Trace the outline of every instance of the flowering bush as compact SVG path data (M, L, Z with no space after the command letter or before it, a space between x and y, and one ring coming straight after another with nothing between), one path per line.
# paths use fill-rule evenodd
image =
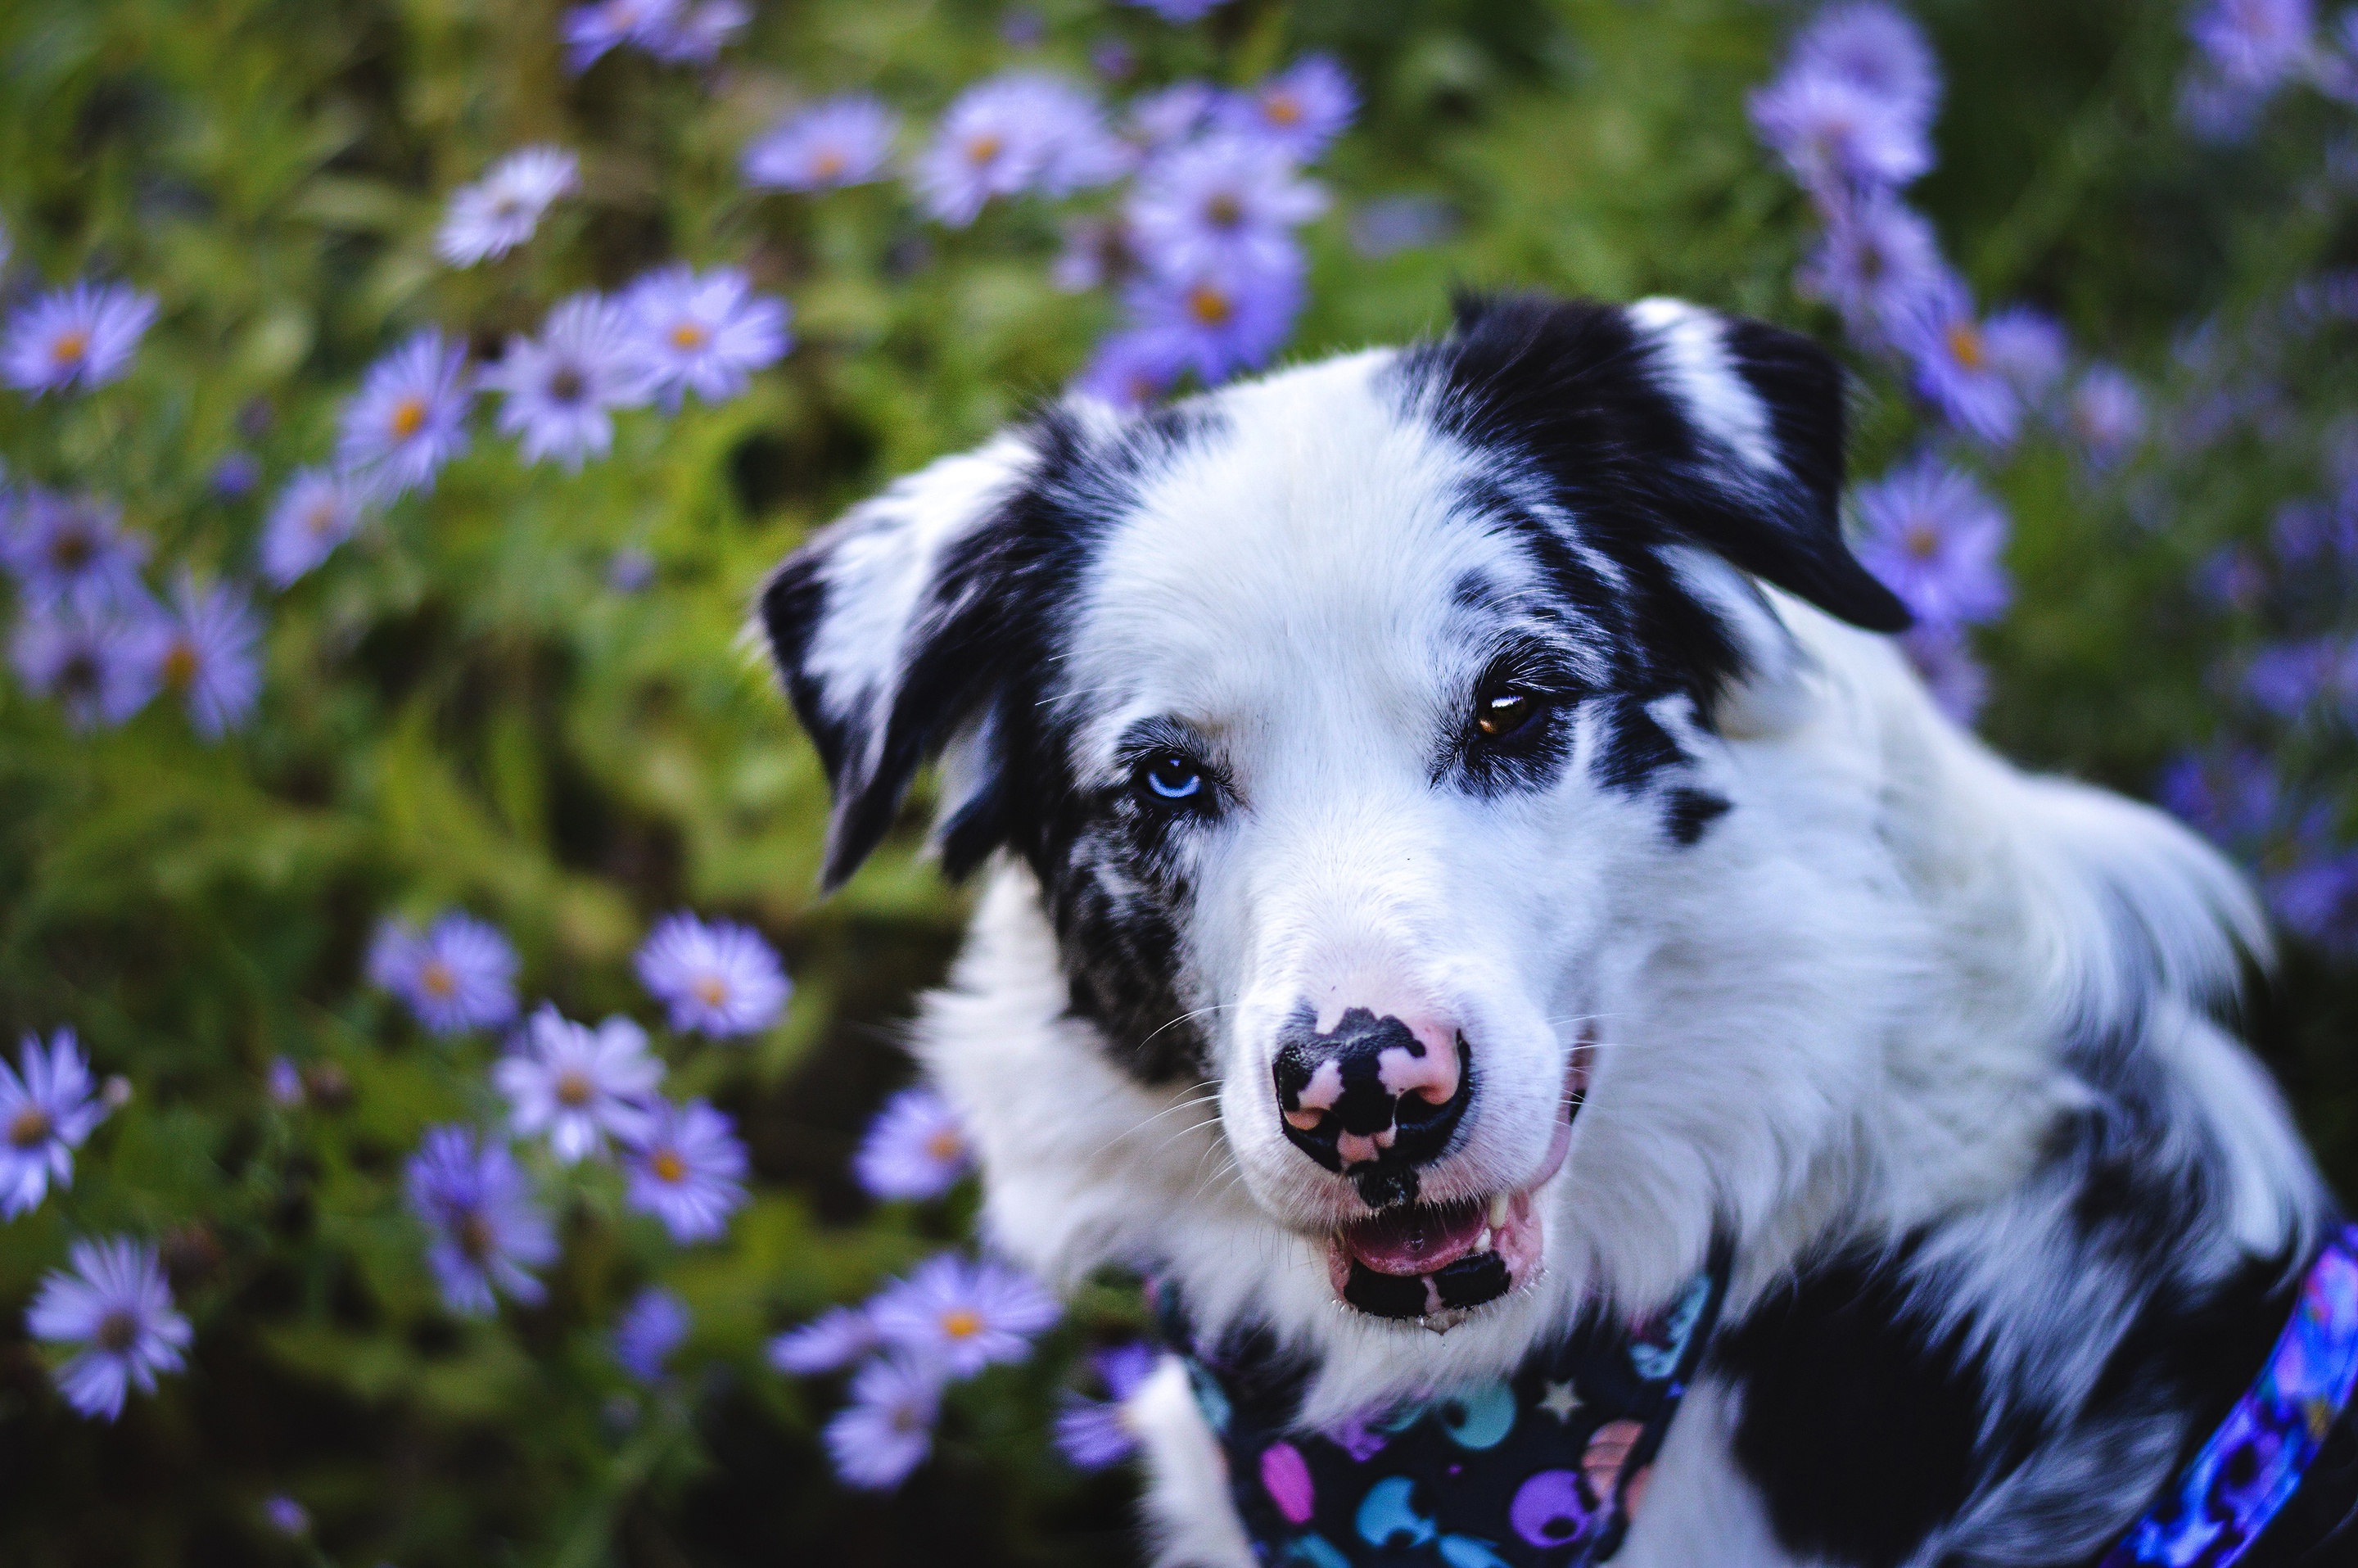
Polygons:
M626 0L550 7L27 0L0 17L0 1562L529 1563L1128 1561L1125 1397L1149 1370L1135 1288L1107 1279L1060 1303L973 1238L972 1150L888 1042L914 989L939 978L965 905L919 853L918 814L839 895L817 901L826 784L739 629L763 571L843 505L1067 385L1135 406L1304 354L1429 330L1453 284L1690 296L1812 329L1855 368L1858 550L1920 618L1907 646L1943 701L2017 754L2165 801L2250 864L2292 941L2258 1029L2333 1169L2358 1170L2347 1022L2358 1012L2358 825L2348 765L2358 713L2357 13L2274 0L2156 6L1625 4L1618 0L1057 0L1034 6Z

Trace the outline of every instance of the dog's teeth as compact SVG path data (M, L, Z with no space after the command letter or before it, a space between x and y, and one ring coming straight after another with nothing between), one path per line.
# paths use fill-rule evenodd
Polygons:
M1494 1195L1488 1206L1488 1221L1493 1227L1505 1225L1508 1216L1510 1198L1502 1193Z
M1489 1249L1492 1239L1492 1228L1487 1225L1479 1234L1472 1249L1473 1253L1476 1254Z

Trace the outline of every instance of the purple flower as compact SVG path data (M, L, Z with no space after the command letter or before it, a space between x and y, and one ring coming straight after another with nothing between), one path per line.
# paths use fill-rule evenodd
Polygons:
M1932 167L1932 156L1921 124L1852 82L1838 77L1790 68L1775 81L1751 96L1748 110L1760 139L1781 157L1802 187L1830 200L1850 187L1884 188L1903 186Z
M1955 427L1990 446L2003 446L2014 438L2021 413L2020 394L1990 353L1985 327L1975 318L1971 297L1961 281L1950 277L1925 294L1895 326L1894 343L1910 361L1917 393Z
M233 450L223 455L216 463L209 478L209 486L214 495L225 501L240 500L254 489L261 477L261 464L250 453Z
M530 1180L507 1149L462 1126L446 1125L429 1129L406 1167L408 1206L432 1234L427 1259L450 1311L466 1315L490 1315L496 1308L495 1291L528 1306L545 1299L545 1287L528 1270L551 1263L558 1250L554 1230L533 1196Z
M1936 706L1959 724L1970 726L1988 697L1987 675L1974 655L1963 628L1920 623L1903 633L1898 640L1903 653L1925 686Z
M1152 11L1166 20L1178 24L1185 24L1200 19L1224 0L1129 0L1131 4Z
M716 1238L725 1233L730 1216L748 1200L742 1179L749 1166L746 1153L728 1118L700 1099L680 1106L656 1101L645 1128L631 1137L625 1165L629 1206L660 1218L676 1240L684 1243Z
M182 700L196 730L208 741L217 740L244 721L255 705L262 681L256 648L262 626L244 593L222 583L201 591L184 568L176 585L156 643L157 680L163 691Z
M717 59L721 49L751 20L751 11L739 0L703 0L668 24L654 30L643 43L654 57L674 63L709 63Z
M903 1090L889 1100L871 1122L852 1163L859 1179L871 1195L882 1199L933 1199L949 1191L973 1166L973 1152L957 1115L937 1092L922 1086Z
M66 496L35 486L17 497L0 536L0 555L27 601L39 603L72 599L92 607L135 602L145 596L138 570L146 552L144 540L120 527L118 508L89 498Z
M2346 950L2358 936L2358 849L2338 849L2326 841L2320 822L2295 838L2288 862L2266 879L2265 888L2269 905L2287 929L2335 951Z
M990 1261L971 1262L953 1253L942 1253L920 1264L909 1276L881 1290L867 1308L877 1333L888 1346L939 1366L952 1377L968 1377L990 1363L1020 1361L1030 1354L1030 1338L1053 1325L1060 1314L1056 1303L1029 1276Z
M1311 54L1245 92L1227 98L1218 105L1217 120L1224 128L1264 141L1300 163L1314 162L1333 140L1350 125L1358 107L1357 94L1348 73L1329 55Z
M579 158L573 152L548 145L522 147L495 162L481 179L454 192L436 242L437 252L452 265L464 266L500 256L530 240L551 204L579 188Z
M857 1308L834 1307L808 1324L777 1336L767 1347L770 1365L784 1372L808 1375L837 1371L879 1349L882 1342L867 1313Z
M1903 463L1856 492L1855 504L1862 529L1857 557L1903 600L1920 622L1952 629L1991 620L2004 611L2012 595L2001 557L2010 526L2005 512L1971 476L1928 455Z
M152 1394L158 1372L178 1372L184 1364L182 1351L193 1336L188 1322L174 1310L170 1293L153 1246L120 1238L103 1241L77 1240L69 1250L73 1271L51 1271L27 1313L30 1336L47 1342L88 1346L58 1370L57 1384L67 1401L85 1416L117 1419L130 1387Z
M2016 306L1991 314L1982 325L1983 351L1989 364L2008 380L2026 404L2035 406L2042 403L2066 372L2070 353L2069 341L2061 325L2052 318L2031 308Z
M680 0L596 0L591 4L579 5L566 16L562 27L568 68L577 73L582 71L609 50L626 44L650 49L666 35L680 10Z
M1123 1406L1153 1372L1158 1357L1153 1348L1142 1343L1133 1342L1098 1352L1091 1359L1109 1393L1106 1400L1096 1400L1075 1394L1067 1395L1055 1425L1055 1442L1061 1452L1078 1468L1098 1471L1127 1458L1138 1450L1138 1438L1129 1424Z
M2343 103L2358 103L2358 7L2344 10L2333 24L2334 46L2315 63L2316 81L2320 89ZM2329 151L2328 165L2337 182L2345 186L2353 183L2353 154L2358 154L2358 148L2344 139Z
M35 396L80 385L85 391L115 380L126 370L142 337L158 314L157 298L122 285L82 282L34 297L14 311L0 344L0 374L12 385Z
M2259 753L2238 750L2209 761L2188 753L2174 761L2160 778L2156 797L2159 805L2219 844L2239 853L2251 853L2276 827L2281 813L2282 790L2272 764Z
M61 1187L71 1185L73 1152L107 1114L109 1108L93 1094L94 1084L71 1027L57 1029L46 1052L38 1036L27 1033L20 1043L17 1072L0 1060L0 1218L12 1219L39 1206L52 1182Z
M336 464L342 472L388 501L412 488L429 489L440 466L467 449L465 420L472 396L464 345L430 328L417 332L371 368L341 416Z
M1852 85L1908 123L1928 126L1938 105L1941 85L1936 60L1917 23L1893 6L1871 2L1833 5L1822 11L1794 41L1789 70L1827 77Z
M2189 22L2189 32L2227 84L2263 91L2281 83L2302 68L2309 52L2315 21L2310 0L2212 0Z
M284 589L320 564L331 551L357 530L362 516L362 502L354 488L330 470L308 469L297 471L274 504L266 520L257 553L262 574L276 588Z
M158 614L142 593L139 599L107 604L86 597L27 605L11 641L11 659L29 690L57 697L75 729L110 728L124 723L148 702L157 687Z
M514 975L518 965L514 949L495 927L454 911L440 917L422 935L406 922L387 919L380 927L368 956L367 971L372 982L399 997L429 1031L441 1035L503 1023L515 1013Z
M868 1364L852 1381L852 1402L829 1421L824 1434L838 1476L847 1484L865 1489L882 1490L895 1487L929 1454L940 1402L941 1375L936 1368L913 1360L886 1356Z
M267 1092L272 1102L283 1109L293 1109L301 1106L306 1097L301 1075L289 1059L282 1055L273 1058L267 1071L265 1082Z
M1185 80L1140 96L1131 102L1125 124L1126 136L1148 152L1158 151L1190 139L1219 113L1228 95L1208 82L1198 80Z
M1185 346L1170 330L1130 330L1116 332L1102 341L1089 363L1075 380L1075 389L1100 398L1123 410L1137 410L1164 396L1192 362Z
M771 947L751 928L722 919L708 924L683 911L659 922L635 957L636 970L650 993L667 1006L672 1029L724 1037L759 1033L775 1023L792 989Z
M823 102L778 124L745 148L741 165L747 181L754 186L797 191L816 191L864 184L881 178L889 160L897 127L896 117L875 96L856 94Z
M645 1132L652 1116L642 1102L653 1094L664 1075L665 1064L648 1054L645 1033L626 1017L609 1017L595 1031L565 1019L546 1002L528 1020L521 1049L499 1062L492 1070L492 1082L511 1102L510 1129L522 1138L544 1133L556 1158L568 1164L603 1151L608 1135L627 1139Z
M2347 712L2358 691L2358 646L2344 640L2331 637L2264 646L2255 654L2242 681L2244 691L2258 707L2278 719L2298 719L2319 706L2331 706Z
M652 585L658 575L657 562L649 551L639 546L624 546L616 549L609 560L606 574L606 585L616 592L628 594L641 591Z
M1302 268L1298 257L1271 269L1208 271L1190 277L1150 276L1135 281L1125 295L1138 334L1150 339L1174 367L1194 371L1207 385L1267 362L1290 332L1303 296ZM1144 360L1141 343L1130 351Z
M263 1508L264 1517L275 1530L290 1538L299 1538L308 1533L311 1520L307 1510L292 1498L282 1495L274 1495L264 1501Z
M1130 274L1136 267L1134 248L1127 223L1118 218L1082 218L1066 222L1063 249L1049 269L1053 286L1066 292L1081 292L1101 287Z
M1134 250L1147 268L1164 277L1187 277L1210 272L1271 273L1296 265L1291 230L1323 211L1326 199L1318 187L1298 178L1285 155L1271 144L1236 135L1217 135L1173 150L1149 163L1127 208Z
M2089 464L2099 470L2112 466L2125 457L2143 437L2146 424L2145 400L2135 381L2115 366L2098 364L2085 373L2071 395L2066 423Z
M1035 72L1014 72L993 78L970 88L947 108L930 146L918 158L914 175L920 200L930 215L956 226L970 224L990 200L1034 189L1055 197L1115 178L1127 168L1128 155L1107 130L1096 103L1084 92L1061 79Z
M665 1363L685 1340L692 1322L687 1303L675 1292L651 1285L638 1294L618 1321L613 1336L614 1357L623 1369L643 1384L654 1384L662 1379Z
M645 403L654 381L644 335L621 304L596 294L579 294L560 302L550 310L538 339L513 338L503 358L481 375L482 385L505 396L497 422L502 431L520 436L521 453L528 462L551 458L576 470L587 456L605 454L612 443L611 410Z
M743 272L723 267L699 274L676 264L650 274L633 286L623 298L655 394L668 408L677 409L687 391L716 403L744 392L752 372L774 364L790 348L788 307L782 301L752 293Z
M1802 269L1798 281L1804 291L1836 307L1855 335L1872 341L1884 339L1942 285L1949 275L1930 223L1891 194L1877 190L1836 205L1818 250Z

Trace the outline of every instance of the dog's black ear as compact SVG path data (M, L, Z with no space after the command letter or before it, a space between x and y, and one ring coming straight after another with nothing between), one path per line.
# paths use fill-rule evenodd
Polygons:
M1901 602L1853 557L1842 535L1839 509L1844 470L1844 389L1841 367L1807 338L1669 298L1649 298L1626 307L1532 297L1468 297L1457 301L1455 330L1410 361L1428 384L1434 417L1469 438L1520 449L1546 470L1573 515L1638 512L1677 542L1695 544L1858 626L1880 632L1904 631L1912 619Z
M1052 420L1010 431L973 452L939 460L812 536L774 571L759 598L758 617L796 713L812 738L829 777L834 801L823 866L823 885L831 890L851 876L886 833L918 767L957 736L967 740L950 784L945 846L952 874L960 874L997 844L989 822L999 783L991 762L993 706L1011 669L1036 656L1040 528L1033 488L1060 435Z

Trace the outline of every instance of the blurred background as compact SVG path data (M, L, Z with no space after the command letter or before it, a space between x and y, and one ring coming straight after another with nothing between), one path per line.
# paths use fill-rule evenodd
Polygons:
M955 1140L908 1085L894 1028L952 956L966 903L921 854L925 804L840 894L816 897L825 783L742 625L763 573L817 524L1075 382L1132 403L1298 357L1440 330L1453 287L1681 295L1809 331L1853 365L1861 550L1924 617L1909 648L1949 705L2009 754L2169 804L2261 877L2286 945L2250 1024L2339 1186L2358 1173L2358 817L2349 766L2358 710L2358 26L2306 0L1927 0L1894 8L1720 0L16 0L0 10L0 1561L12 1564L1125 1563L1137 1558L1119 1433L1088 1429L1138 1319L1134 1293L1109 1280L1051 1324L997 1280L1012 1339L982 1370L906 1394L857 1385L874 1322L822 1315L968 1249L973 1195ZM636 1082L567 1140L568 1061Z

